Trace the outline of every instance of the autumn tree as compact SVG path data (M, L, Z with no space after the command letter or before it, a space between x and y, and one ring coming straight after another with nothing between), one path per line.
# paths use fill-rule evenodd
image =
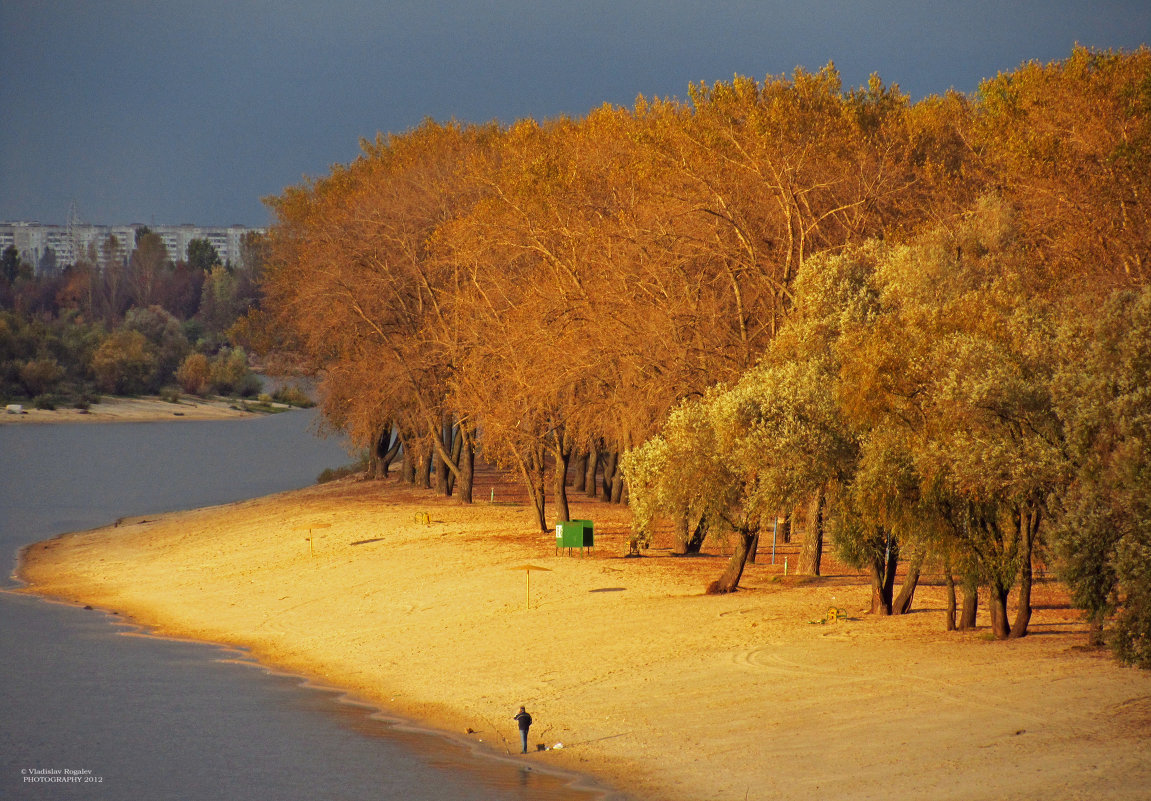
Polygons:
M171 266L169 254L161 237L146 228L141 228L136 231L135 247L129 257L128 274L133 303L137 306L147 307L157 302L159 298L161 285L164 281Z
M1151 275L1148 245L1151 235L1151 113L1151 51L1144 46L1134 52L1096 51L1078 45L1067 59L1047 64L1032 62L980 84L974 140L993 179L1017 213L1020 235L1041 252L1049 270L1064 275L1083 275L1120 284L1145 283Z
M438 225L472 200L473 190L461 177L467 155L489 135L487 128L428 123L407 134L362 143L364 154L352 166L335 168L331 176L307 186L291 189L271 203L279 221L269 240L269 261L264 282L268 312L263 319L296 351L310 370L322 370L321 405L328 419L345 430L356 444L367 447L379 440L382 426L400 425L406 453L422 455L421 474L443 476L436 468L436 459L456 477L462 498L470 500L469 466L474 436L473 424L464 420L450 426L452 437L459 434L466 457L460 465L452 459L453 441L445 442L444 423L449 414L446 383L452 364L453 319L447 316L445 297L461 277L451 262L431 257L431 235Z

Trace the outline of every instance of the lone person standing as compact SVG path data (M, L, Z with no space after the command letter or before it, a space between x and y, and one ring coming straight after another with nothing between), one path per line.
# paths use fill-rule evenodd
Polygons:
M530 714L526 712L525 707L521 705L518 712L513 719L517 721L521 738L522 752L520 753L527 754L528 732L532 722L532 718Z

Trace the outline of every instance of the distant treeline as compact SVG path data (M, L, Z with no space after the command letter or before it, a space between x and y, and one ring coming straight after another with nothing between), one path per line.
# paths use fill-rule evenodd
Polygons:
M611 497L632 504L639 538L659 519L673 524L681 553L696 550L711 532L733 532L739 547L712 592L733 591L761 530L783 518L803 538L802 570L818 575L825 538L845 559L872 574L876 614L906 611L925 565L942 573L952 591L948 627L972 627L981 594L1000 639L1027 634L1035 564L1056 564L1100 638L1107 631L1124 659L1151 665L1151 52L1099 52L1078 48L1064 62L1028 65L984 82L972 96L952 93L915 102L874 76L867 86L844 91L835 69L692 86L687 101L639 98L631 109L606 106L579 118L497 125L425 124L407 133L364 142L360 159L274 197L263 305L238 328L258 350L288 352L319 373L326 420L370 449L384 471L399 438L406 479L469 499L475 450L524 477L545 530L545 464L554 466L555 519L566 520L569 471L587 488L602 467ZM893 578L901 561L910 577L897 597Z
M123 249L113 236L76 263L37 273L30 264L23 263L14 247L0 254L0 394L7 401L24 399L46 409L61 404L88 404L102 394L126 395L167 393L256 395L260 381L250 373L246 351L229 346L228 331L240 316L259 306L258 278L264 245L260 234L249 234L245 240L245 268L237 271L222 263L209 240L192 240L185 260L172 261L159 235L140 227L126 263L115 255Z

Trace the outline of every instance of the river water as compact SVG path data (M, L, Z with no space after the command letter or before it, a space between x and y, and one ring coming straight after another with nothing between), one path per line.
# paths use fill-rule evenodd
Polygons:
M14 594L10 574L20 547L61 533L109 524L119 518L223 503L305 486L323 469L350 461L338 443L310 434L311 413L298 411L249 421L0 426L0 557L6 565L0 597L0 799L103 799L153 801L240 799L255 801L364 801L375 799L490 801L586 801L596 795L527 765L472 753L464 743L394 725L331 693L261 670L237 653L213 646L145 636L110 615Z

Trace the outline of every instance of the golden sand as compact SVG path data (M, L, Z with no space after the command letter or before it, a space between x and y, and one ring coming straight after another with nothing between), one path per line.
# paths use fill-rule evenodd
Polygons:
M1031 637L1007 643L991 641L983 630L964 634L943 632L943 588L921 585L913 614L890 618L868 616L869 589L864 578L839 568L815 582L795 583L762 547L758 564L749 566L740 593L712 598L700 591L722 569L722 553L684 560L655 547L643 558L626 558L627 510L590 500L574 504L573 514L597 522L597 548L584 556L555 554L554 537L537 532L530 508L479 503L467 506L391 483L347 481L235 504L135 520L34 545L25 554L21 573L34 592L117 611L161 633L247 647L261 662L340 687L394 714L479 741L496 753L519 749L512 714L523 703L535 717L531 741L556 748L519 758L588 773L633 798L666 801L782 799L1147 799L1151 783L1151 674L1118 666L1107 653L1083 649L1084 628L1056 583L1040 582ZM842 609L848 620L823 623L829 608ZM530 573L530 599L523 564L549 568Z

